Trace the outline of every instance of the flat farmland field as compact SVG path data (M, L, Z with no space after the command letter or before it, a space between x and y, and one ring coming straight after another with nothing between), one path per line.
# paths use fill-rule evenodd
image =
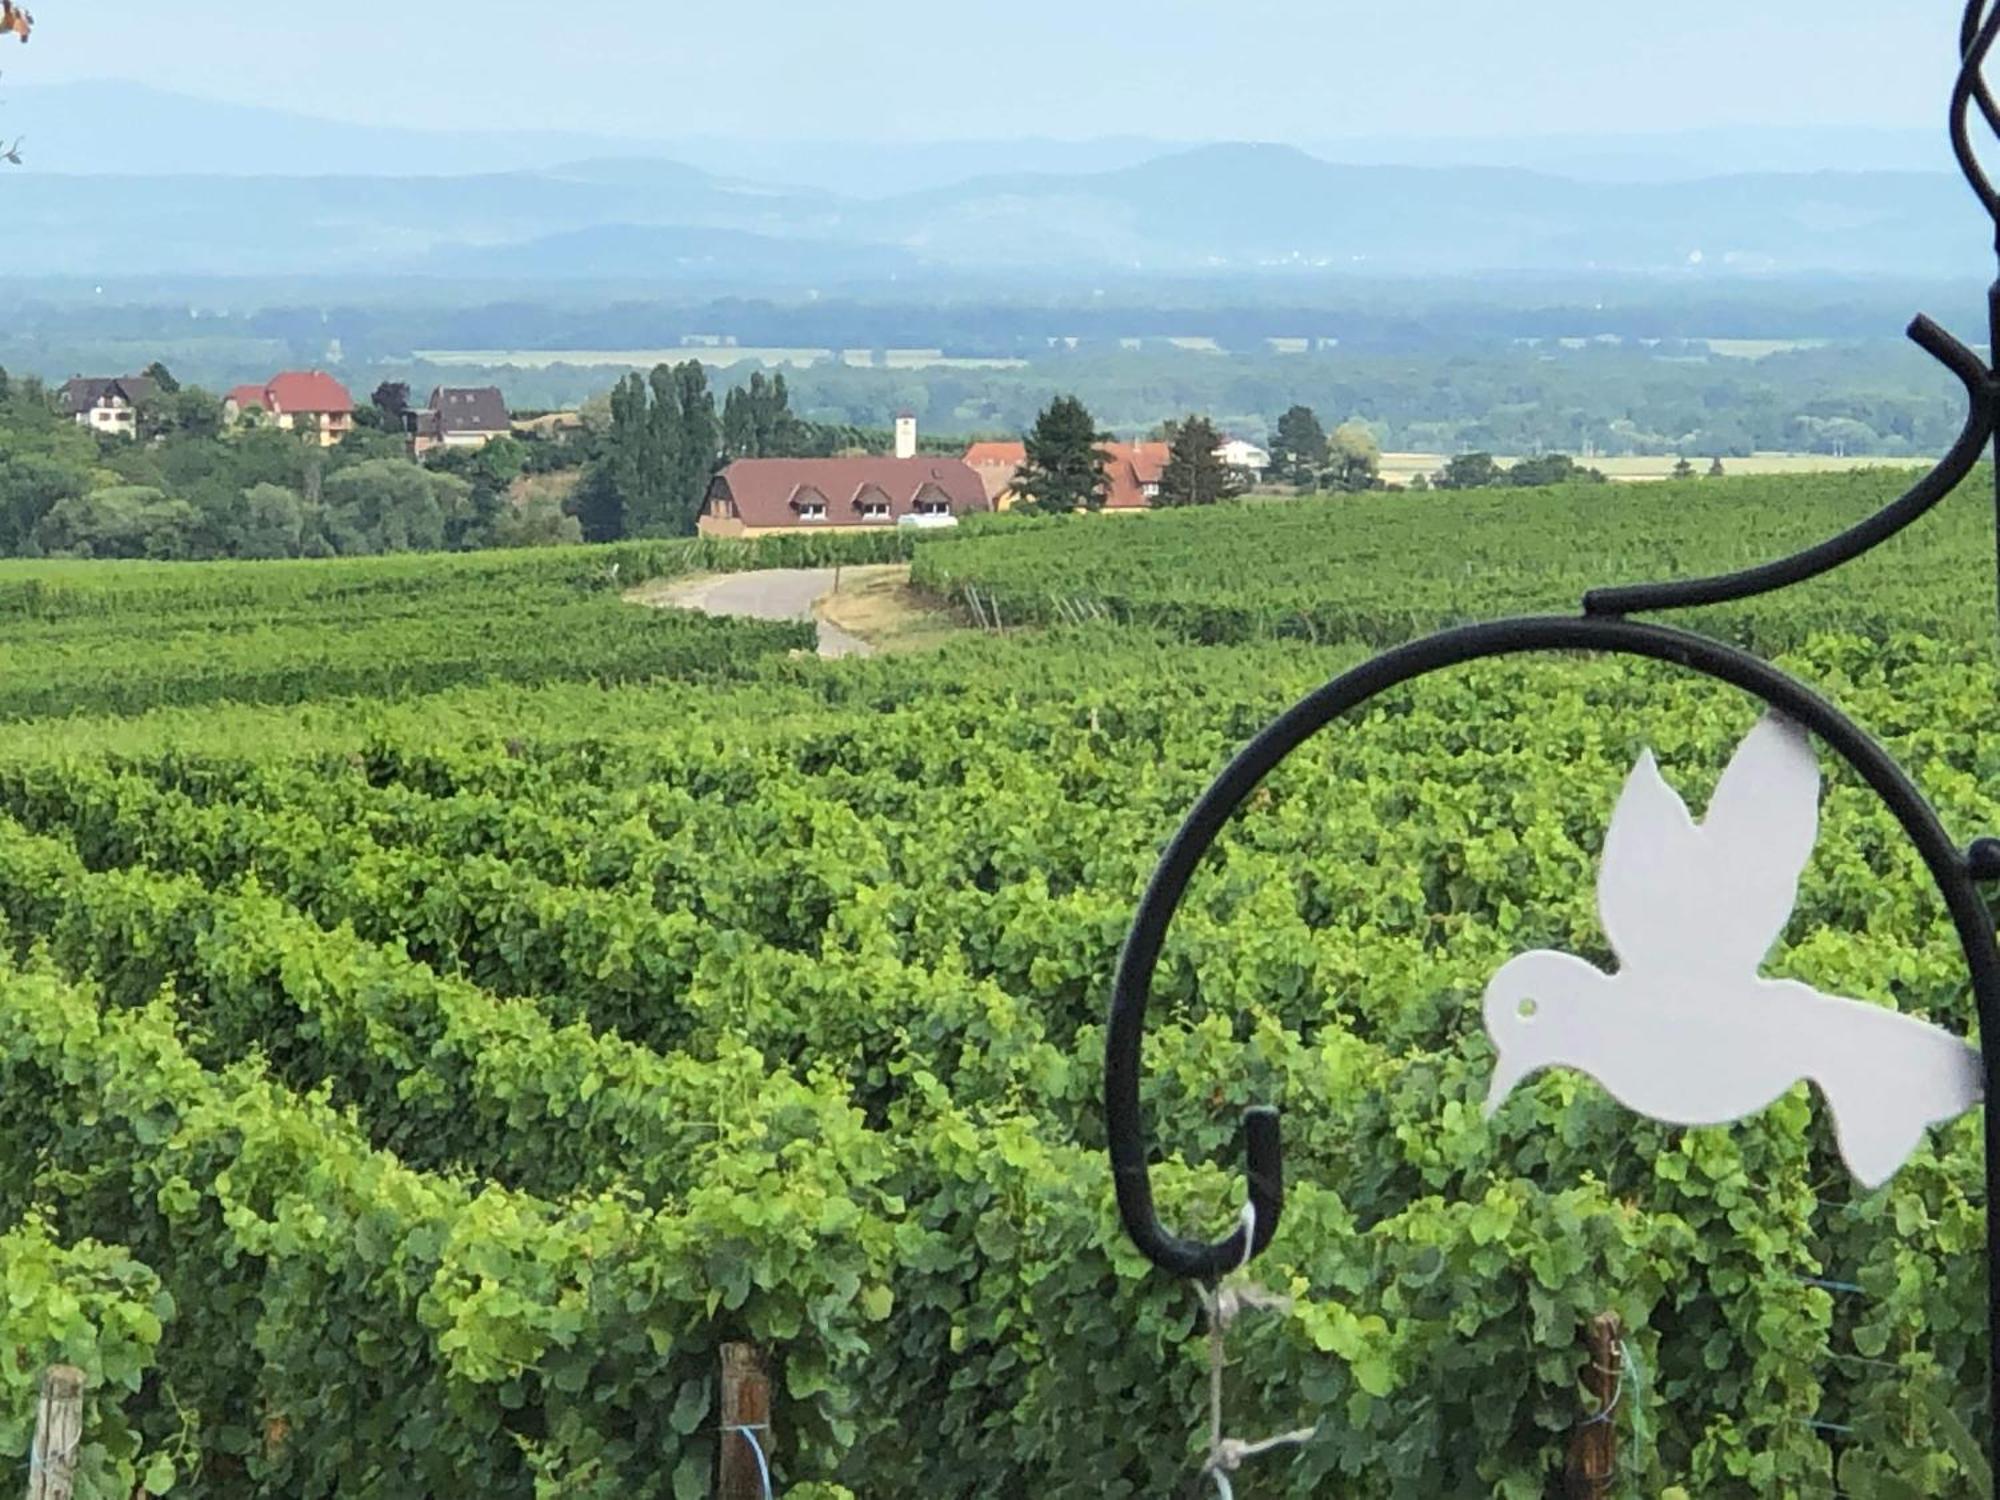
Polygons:
M1935 460L1925 457L1838 456L1819 454L1766 452L1744 457L1724 457L1724 468L1728 476L1808 475L1838 473L1875 468L1923 470ZM1595 457L1577 460L1619 482L1650 482L1671 479L1677 456L1643 456ZM1418 475L1431 476L1442 470L1451 455L1428 453L1384 453L1380 470L1386 482L1406 485ZM1708 456L1689 455L1698 475L1707 473ZM1499 456L1503 464L1515 463L1521 455Z

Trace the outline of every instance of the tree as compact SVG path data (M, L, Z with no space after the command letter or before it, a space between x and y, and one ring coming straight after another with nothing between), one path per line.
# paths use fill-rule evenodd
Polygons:
M1109 434L1100 433L1090 413L1076 396L1058 396L1039 415L1025 442L1026 457L1013 482L1018 508L1034 513L1065 514L1080 510L1101 511L1108 497L1109 485L1100 444L1109 440Z
M193 507L183 500L169 498L160 489L140 486L113 486L61 501L49 511L37 528L36 540L44 553L89 558L176 560L189 556L189 543L198 519Z
M305 555L308 529L312 519L303 498L289 488L269 483L259 483L244 491L234 555L248 559L270 559L293 558Z
M406 381L383 381L370 396L370 404L381 416L386 430L395 431L403 430L404 416L410 409L410 388Z
M720 451L724 459L821 456L812 426L802 421L789 409L789 390L782 371L768 381L762 372L755 372L746 386L733 387L725 398L719 430Z
M1242 477L1222 461L1217 452L1222 440L1219 434L1207 417L1191 416L1176 424L1171 441L1170 457L1162 474L1158 504L1162 507L1181 507L1213 504L1242 494Z
M1382 448L1370 428L1359 422L1347 422L1337 428L1328 443L1328 466L1324 482L1329 489L1347 492L1369 491L1378 487Z
M695 360L674 368L661 363L646 378L635 373L624 378L612 392L609 425L573 510L591 541L633 536L671 536L693 534L719 457L722 434L704 368ZM739 434L745 409L738 407Z
M58 504L81 497L91 486L90 468L57 457L31 452L0 454L0 554L17 555L30 551L41 523Z
M325 530L334 550L343 556L443 549L450 527L467 507L472 486L455 476L429 471L401 459L377 459L351 465L328 476L323 483Z
M1444 469L1434 479L1435 488L1445 490L1468 490L1482 488L1492 485L1500 475L1499 465L1490 453L1475 452L1459 455L1448 461Z
M181 390L180 384L163 362L156 360L148 365L143 372L144 377L152 381L162 395L171 397Z
M172 434L205 442L222 434L222 402L198 386L180 386L166 401L166 430Z
M1279 479L1305 490L1317 483L1328 462L1329 440L1313 408L1296 403L1278 420L1271 446L1272 471Z
M1693 478L1695 474L1694 466L1685 455L1681 455L1677 460L1671 475L1676 480L1687 480Z
M568 514L549 496L535 496L507 507L494 526L490 545L511 548L574 544L584 539L577 520Z
M720 431L713 395L708 385L705 366L690 359L674 370L676 430L669 474L668 515L673 535L694 535L711 482L720 462Z
M1607 481L1600 470L1580 466L1567 454L1548 454L1520 460L1504 472L1495 482L1510 487L1543 487L1567 483L1603 483Z

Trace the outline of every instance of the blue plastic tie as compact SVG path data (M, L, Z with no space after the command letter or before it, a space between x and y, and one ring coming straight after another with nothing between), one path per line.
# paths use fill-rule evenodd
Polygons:
M738 1425L725 1429L744 1436L749 1443L758 1465L763 1491L764 1500L775 1500L770 1467L757 1434L762 1426Z

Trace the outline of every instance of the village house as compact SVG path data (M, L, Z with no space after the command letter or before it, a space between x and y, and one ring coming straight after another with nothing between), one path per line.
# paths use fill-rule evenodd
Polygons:
M961 460L932 457L862 457L818 459L744 459L731 464L712 481L698 529L705 536L750 537L795 530L855 531L904 525L949 526L965 515L994 509L976 473Z
M349 392L337 379L320 371L279 373L264 385L240 385L229 392L224 401L224 416L232 425L250 410L262 411L272 424L284 430L316 433L321 447L333 447L353 430L354 403Z
M137 407L156 394L156 381L142 375L105 378L74 378L65 383L60 394L60 409L76 422L100 433L131 439L137 436Z
M482 448L491 441L511 433L511 417L502 392L497 387L472 388L436 387L426 408L412 413L412 453L419 458L436 448Z
M1106 510L1133 511L1149 509L1158 499L1162 477L1172 452L1166 442L1107 443L1100 447L1107 484ZM969 446L963 460L980 477L983 489L996 510L1010 510L1019 498L1014 488L1015 478L1027 459L1024 442L980 442Z
M1226 466L1254 477L1261 477L1272 465L1269 451L1241 438L1231 436L1216 449L1216 455Z

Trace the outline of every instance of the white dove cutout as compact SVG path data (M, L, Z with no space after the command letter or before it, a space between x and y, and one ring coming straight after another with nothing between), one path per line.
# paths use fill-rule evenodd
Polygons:
M1564 1067L1588 1074L1626 1107L1666 1125L1699 1126L1728 1124L1762 1111L1803 1079L1817 1085L1831 1111L1840 1152L1859 1183L1872 1190L1896 1174L1931 1126L1955 1119L1982 1097L1981 1055L1963 1040L1928 1023L1864 1002L1822 995L1803 983L1764 978L1759 968L1787 925L1818 831L1819 764L1802 728L1776 714L1763 718L1738 749L1698 826L1648 750L1628 779L1606 836L1598 888L1599 916L1620 967L1611 975L1568 953L1533 951L1503 965L1485 991L1484 1020L1498 1054L1487 1113L1490 1117L1521 1081L1548 1067Z

